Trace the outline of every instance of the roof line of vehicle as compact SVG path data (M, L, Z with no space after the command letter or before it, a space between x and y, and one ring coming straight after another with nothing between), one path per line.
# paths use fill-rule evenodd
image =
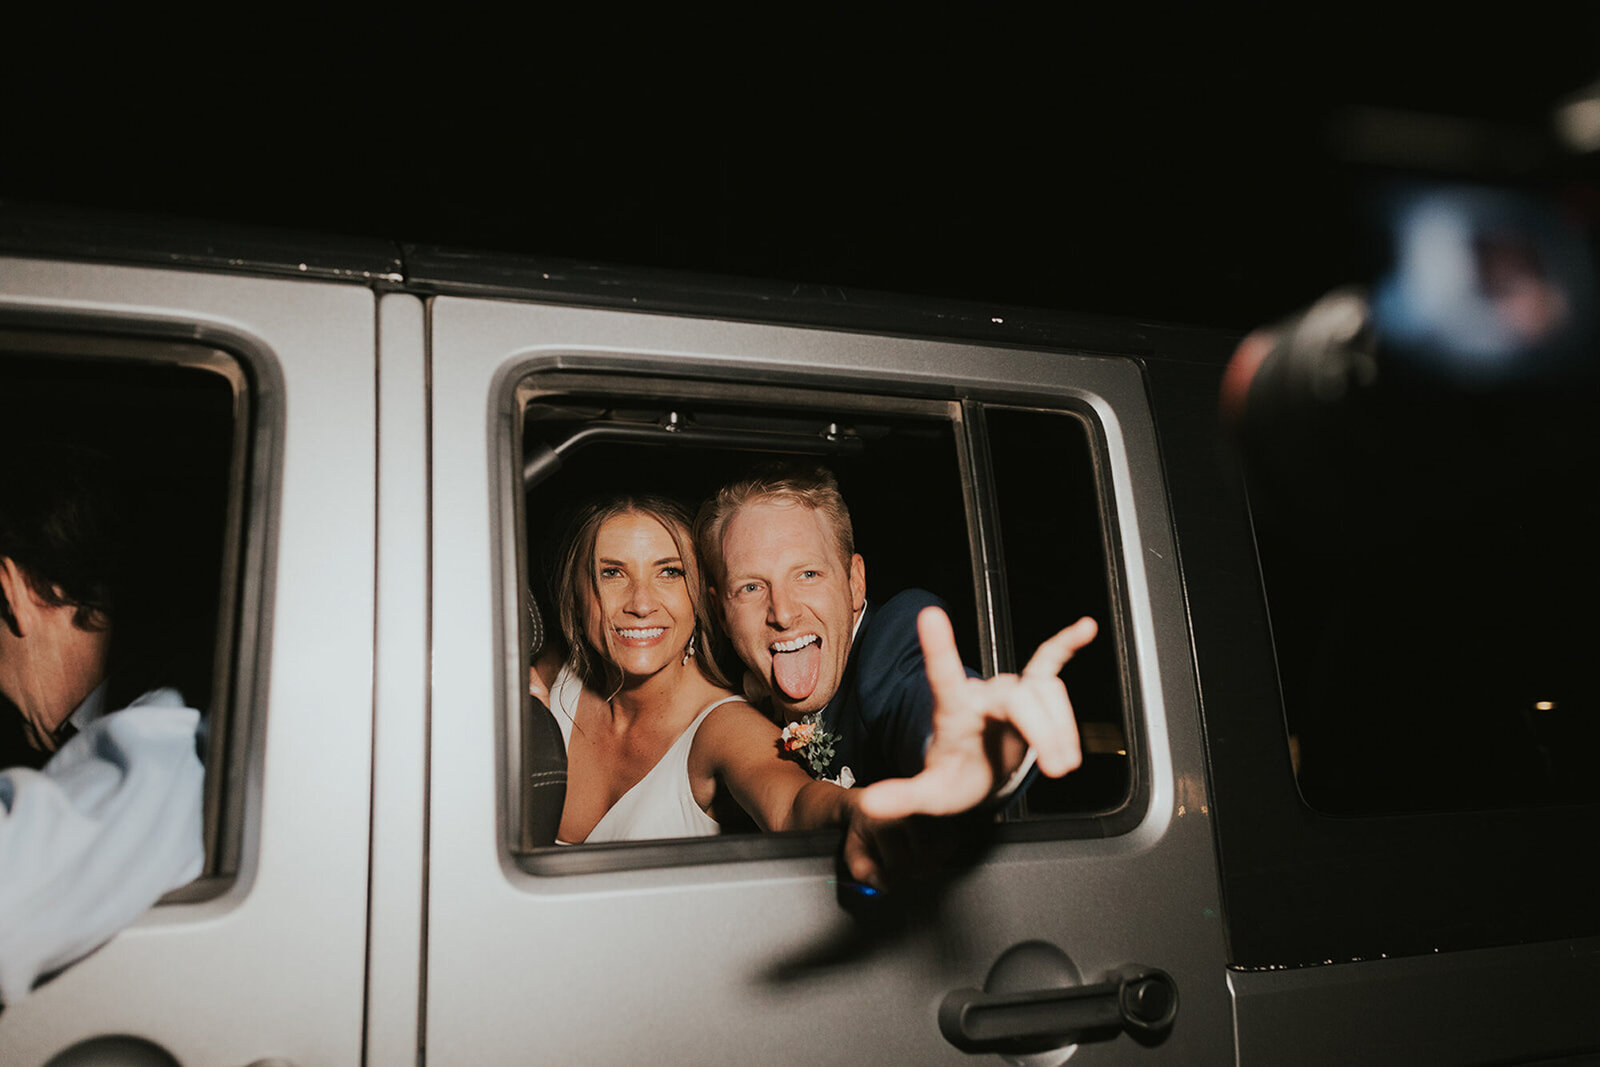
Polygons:
M463 296L622 309L969 341L996 345L1214 362L1232 339L1223 331L965 300L846 288L839 286L616 266L576 260L214 222L0 201L0 254L339 282L423 296Z

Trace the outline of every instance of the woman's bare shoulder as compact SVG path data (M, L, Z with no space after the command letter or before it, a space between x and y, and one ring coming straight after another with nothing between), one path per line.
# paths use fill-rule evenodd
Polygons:
M701 725L693 743L694 756L701 758L707 768L725 768L733 763L742 763L750 760L775 758L779 755L778 741L781 731L762 712L735 694L729 693L723 698L727 701L712 708Z
M710 709L702 729L717 721L722 728L760 726L769 727L774 731L779 730L763 713L738 694L724 691L710 701L707 705Z

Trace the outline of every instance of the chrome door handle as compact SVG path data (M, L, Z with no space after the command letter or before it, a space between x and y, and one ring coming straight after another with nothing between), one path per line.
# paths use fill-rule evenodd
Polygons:
M952 1044L966 1052L1034 1052L1086 1040L1112 1037L1124 1031L1146 1040L1159 1039L1172 1026L1178 1007L1178 992L1172 977L1160 969L1134 965L1114 972L1094 985L993 993L972 989L955 990L945 996L939 1010L940 1031Z

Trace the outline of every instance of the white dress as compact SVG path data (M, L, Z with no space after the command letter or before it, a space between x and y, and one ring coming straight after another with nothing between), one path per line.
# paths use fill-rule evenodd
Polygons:
M706 706L646 775L623 795L604 815L583 842L589 843L717 835L721 826L700 808L694 797L688 771L688 759L696 733L710 712L723 705L743 699L732 695ZM563 665L551 690L552 709L568 748L582 686L576 675Z

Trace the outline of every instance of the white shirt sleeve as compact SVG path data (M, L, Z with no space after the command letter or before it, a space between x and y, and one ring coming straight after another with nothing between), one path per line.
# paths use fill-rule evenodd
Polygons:
M203 865L202 804L204 772L195 749L199 712L185 706L177 691L164 688L145 695L128 708L100 717L67 743L39 772L25 769L0 770L0 1003L16 1003L30 991L38 977L55 971L87 954L126 927L166 892L196 878Z

